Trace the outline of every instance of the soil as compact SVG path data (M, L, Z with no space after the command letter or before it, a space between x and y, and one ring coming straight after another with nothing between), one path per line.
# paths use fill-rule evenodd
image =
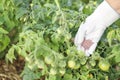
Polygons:
M25 63L23 58L21 57L19 57L17 61L16 59L12 64L10 63L8 64L4 61L6 60L0 60L0 80L22 80L21 76L20 78L20 73L21 73L24 67L24 63Z

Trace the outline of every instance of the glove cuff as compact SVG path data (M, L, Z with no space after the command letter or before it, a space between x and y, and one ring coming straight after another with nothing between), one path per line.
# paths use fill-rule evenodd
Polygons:
M104 0L96 9L91 15L90 17L92 17L89 19L93 18L94 19L95 18L99 23L100 24L107 27L109 26L114 22L119 19L120 16L119 15L109 4L106 0ZM89 18L89 17L88 16L88 18Z

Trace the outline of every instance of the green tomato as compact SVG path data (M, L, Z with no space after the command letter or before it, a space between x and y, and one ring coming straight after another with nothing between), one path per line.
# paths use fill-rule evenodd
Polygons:
M59 35L63 33L63 31L60 27L59 29L58 27L57 32Z
M45 56L45 60L44 58L46 64L50 64L49 65L53 63L53 61L51 57L49 56Z
M56 69L52 68L50 70L50 74L52 75L56 75L57 73Z
M92 65L90 66L95 66L96 65L96 61L94 60L90 60L90 62L88 62Z
M59 62L59 67L63 67L62 68L66 66L66 61L62 60Z
M66 34L65 39L67 41L71 39L71 34Z
M98 65L101 70L104 71L108 71L110 67L110 66L109 62L105 60L101 60Z
M68 67L72 69L74 69L76 64L74 60L69 60L68 63Z
M84 5L83 12L84 14L88 14L88 15L92 13L93 10L92 9L90 6L86 5L85 7Z
M86 76L91 79L93 78L93 74L90 73Z
M86 54L82 51L79 51L78 49L77 53L79 57L79 58L83 58L85 55Z
M52 35L51 38L52 42L55 43L59 43L57 42L61 40L61 39L59 34L56 33Z
M80 68L80 64L76 64L74 68L75 69L79 69Z
M87 60L87 59L84 58L80 60L81 65L85 65Z
M59 71L61 75L64 75L66 71L65 69L60 69Z

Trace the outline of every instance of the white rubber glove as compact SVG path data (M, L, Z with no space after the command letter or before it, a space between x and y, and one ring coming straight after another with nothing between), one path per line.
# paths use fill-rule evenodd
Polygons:
M94 51L96 47L98 42L100 39L106 28L112 24L114 24L112 23L119 19L119 14L107 3L108 2L104 0L96 9L89 17L88 16L85 22L81 24L75 37L75 38L74 42L77 47L78 50L81 50L85 52L86 56L90 56L90 53L91 55ZM85 50L83 46L81 46L81 45L84 40L84 39L89 40L91 40L93 43L88 50Z

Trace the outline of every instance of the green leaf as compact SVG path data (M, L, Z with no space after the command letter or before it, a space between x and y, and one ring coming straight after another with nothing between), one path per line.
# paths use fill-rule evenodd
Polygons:
M0 52L4 50L5 50L8 45L10 41L9 37L5 35L4 34L1 38L0 36Z
M112 51L113 54L115 54L115 60L116 62L120 62L120 45L118 45L114 47Z
M120 26L120 19L116 21L115 24L118 26Z
M117 63L120 62L120 53L119 55L115 57L115 60Z
M72 80L72 74L65 74L63 78L63 80Z
M85 4L89 3L89 0L82 0L82 2L87 3Z
M28 13L28 10L22 7L20 8L18 8L16 12L16 19L18 19L27 13Z
M81 80L88 80L86 76L83 75L79 76L81 77Z
M23 78L23 80L32 80L34 79L30 76L32 75L24 75Z
M60 11L60 7L59 2L60 1L56 0L55 1L56 4Z
M3 4L0 3L0 12L3 12L4 10L4 8Z
M107 36L108 42L110 46L112 45L112 41L114 38L116 34L115 35L115 30L111 30L108 34Z
M10 61L12 64L13 62L13 60L16 59L14 53L14 47L12 47L11 49L10 47L10 51L9 49L7 56L6 54L6 59Z
M4 15L5 26L6 25L8 31L12 30L15 26L15 22L12 20L10 20L9 16L9 12L5 11L4 11L3 15Z
M4 6L5 0L0 0L0 12L3 12L4 10Z
M4 17L2 16L0 16L0 24L1 26L4 22Z
M23 3L23 0L12 0L15 5L17 6Z
M7 23L11 22L10 21L8 14L7 10L6 12L5 10L3 14L4 17L4 21Z
M16 45L13 45L13 46L19 55L23 56L24 57L28 56L27 55L26 51L20 47Z
M8 34L8 32L4 29L1 27L0 28L0 34Z
M67 4L68 6L72 6L72 0L68 0Z
M51 75L50 75L48 80L57 80L56 77L57 76Z
M64 60L60 60L59 65L59 67L65 67L66 65L66 61Z
M52 19L52 24L54 24L57 20L58 19L57 16L53 16Z

